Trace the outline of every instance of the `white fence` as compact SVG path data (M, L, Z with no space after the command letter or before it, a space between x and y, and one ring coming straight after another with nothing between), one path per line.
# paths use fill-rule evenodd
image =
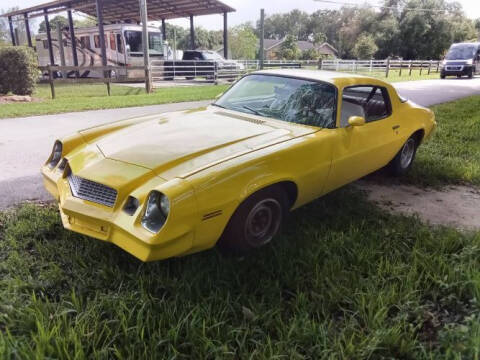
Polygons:
M335 60L321 60L319 63L319 69L326 70L360 72L385 72L387 78L391 70L392 71L398 71L400 75L404 72L408 72L411 76L412 70L419 70L421 75L425 71L428 75L432 72L439 72L440 66L440 61L426 60L349 60L333 59Z
M214 61L189 61L180 60L176 61L152 61L152 80L155 82L167 80L201 80L211 82L217 82L223 80L231 81L247 73L261 69L260 61L256 60L229 60L223 63ZM414 70L420 71L420 75L439 71L441 61L423 60L408 61L404 60L350 60L334 59L332 60L295 60L291 61L283 60L269 60L264 62L264 68L305 68L359 73L358 72L384 73L387 79L391 71L395 71L402 75L402 73L411 75Z

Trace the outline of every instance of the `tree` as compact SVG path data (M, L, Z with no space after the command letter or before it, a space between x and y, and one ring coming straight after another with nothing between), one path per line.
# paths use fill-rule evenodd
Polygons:
M74 27L77 28L93 27L97 26L97 22L96 18L93 18L87 17L81 20L79 19L74 19Z
M62 29L66 27L68 27L68 20L65 16L58 15L53 18L54 19L49 20L51 31L55 31L59 26ZM42 21L39 26L39 32L41 32L45 33L46 31L46 25L45 21Z
M374 54L377 52L378 48L372 35L367 34L363 33L358 39L353 51L353 52L357 59L364 60L372 59Z
M298 59L300 55L300 51L298 47L296 38L292 35L288 35L283 42L280 49L277 53L277 57L281 59L289 60L293 60Z
M320 58L320 54L318 50L314 48L310 48L312 49L304 50L305 51L301 52L300 59L303 60L317 60Z
M247 23L245 24L237 26L229 30L229 44L231 57L234 59L255 59L258 42L258 38L255 34L254 30L251 24Z

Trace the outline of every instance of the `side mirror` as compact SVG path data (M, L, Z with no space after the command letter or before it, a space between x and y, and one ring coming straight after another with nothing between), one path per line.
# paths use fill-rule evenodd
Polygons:
M353 127L361 126L365 125L366 121L364 117L358 116L353 116L348 119L348 123Z

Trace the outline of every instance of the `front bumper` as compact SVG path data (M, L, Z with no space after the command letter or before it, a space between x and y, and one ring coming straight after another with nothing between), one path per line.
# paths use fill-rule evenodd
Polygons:
M469 74L473 71L473 67L470 65L445 65L441 70L441 75L444 76L458 76L456 75L464 76L471 75Z
M123 206L117 206L111 208L77 198L72 195L68 181L60 171L52 170L46 166L42 170L43 179L45 188L51 193L58 202L63 226L67 229L100 240L112 243L144 262L161 260L176 256L181 256L192 251L194 240L194 230L185 224L175 227L173 231L161 232L160 236L154 236L142 227L139 221L122 210ZM141 206L137 211L137 218L141 210Z

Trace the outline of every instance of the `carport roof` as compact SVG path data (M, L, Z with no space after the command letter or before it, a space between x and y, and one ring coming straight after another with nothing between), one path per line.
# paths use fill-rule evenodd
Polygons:
M217 0L147 0L148 14L149 20L170 19L192 16L216 14L236 11L233 8ZM12 16L28 14L31 17L42 15L45 8L50 13L55 13L68 10L76 10L82 12L91 16L96 17L96 0L56 0L39 5L24 9L17 10L9 13L3 14L3 16ZM140 21L139 0L103 0L103 16L105 22L116 22L128 20Z

